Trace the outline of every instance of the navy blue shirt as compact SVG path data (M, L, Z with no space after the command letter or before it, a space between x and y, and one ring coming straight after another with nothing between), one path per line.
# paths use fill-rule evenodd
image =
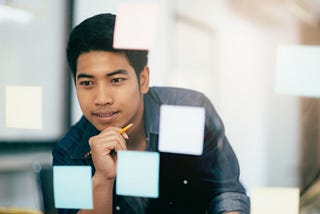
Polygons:
M144 118L145 130L147 138L147 151L158 151L159 120L160 114L160 106L163 104L171 105L194 106L204 107L206 112L204 144L203 154L200 156L166 153L160 152L160 170L159 197L156 199L136 197L113 195L113 213L143 214L144 213L160 214L169 213L191 213L198 214L205 213L216 214L231 211L237 211L243 214L249 214L250 202L249 198L246 194L245 190L239 180L239 165L235 154L224 133L224 127L222 122L208 98L201 93L187 89L164 87L151 87L148 92L144 97ZM88 142L89 138L100 133L85 117L82 117L55 146L52 151L53 157L53 165L88 165L92 166L92 174L94 174L94 166L91 158L85 158L85 155L90 149ZM58 209L59 213L76 213L78 210Z

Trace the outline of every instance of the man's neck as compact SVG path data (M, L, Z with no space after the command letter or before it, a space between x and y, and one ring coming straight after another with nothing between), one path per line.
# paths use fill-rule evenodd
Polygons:
M131 150L144 151L146 147L146 138L143 124L140 129L139 127L138 131L137 129L133 135L129 136L129 139L127 141L127 146L128 150Z

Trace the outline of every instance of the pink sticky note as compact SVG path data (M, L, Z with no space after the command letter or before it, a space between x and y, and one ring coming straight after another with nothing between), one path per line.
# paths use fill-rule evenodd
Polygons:
M116 19L115 26L114 38L113 47L119 49L128 49L145 50L149 50L153 47L157 26L157 21L159 13L159 5L155 3L122 3L117 5L117 15Z

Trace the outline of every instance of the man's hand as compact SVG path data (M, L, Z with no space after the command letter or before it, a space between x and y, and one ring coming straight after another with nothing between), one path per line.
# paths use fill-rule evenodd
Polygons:
M126 150L127 148L125 139L129 139L126 133L120 134L119 133L120 128L114 127L109 127L104 130L98 135L94 136L89 139L89 143L92 153L92 157L93 163L96 169L95 176L101 176L105 179L113 179L116 175L116 166L117 156L116 152L120 150Z

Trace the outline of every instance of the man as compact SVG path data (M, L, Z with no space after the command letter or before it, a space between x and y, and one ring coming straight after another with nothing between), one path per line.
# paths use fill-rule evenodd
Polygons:
M208 99L202 94L191 90L165 87L149 87L149 69L147 65L147 51L131 50L116 50L112 48L115 16L111 14L100 14L87 19L74 28L70 36L67 49L67 59L73 74L78 100L84 116L68 132L53 149L53 165L91 165L93 170L92 174L94 210L75 210L59 209L59 213L168 213L192 213L196 214L205 213L249 213L249 200L242 185L239 181L239 168L237 159L225 136L222 122ZM114 190L116 173L117 151L122 150L158 151L159 117L160 104L176 105L199 106L206 108L205 136L203 154L199 156L176 154L160 153L160 183L159 198L154 199L116 195ZM119 134L119 130L131 122L135 124L123 134ZM90 150L92 155L86 155Z

